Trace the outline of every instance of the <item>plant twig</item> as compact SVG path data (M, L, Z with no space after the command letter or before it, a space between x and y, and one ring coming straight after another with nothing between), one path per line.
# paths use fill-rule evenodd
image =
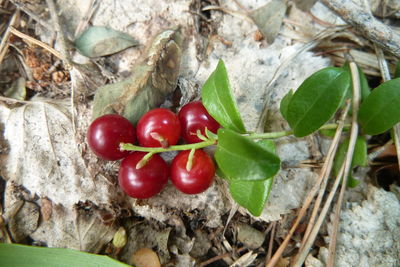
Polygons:
M266 265L271 259L273 246L273 242L275 237L275 231L277 222L272 222L272 228L269 242L267 255L266 258Z
M82 33L85 28L86 28L94 13L98 7L99 5L99 1L95 0L89 0L88 8L84 14L84 15L77 27L74 34L74 38L75 38Z
M9 23L9 25L3 36L1 40L0 47L0 64L1 64L7 52L9 44L8 41L9 38L11 33L11 28L16 25L17 22L20 14L19 10L16 10L11 19Z
M23 12L25 13L31 18L44 27L49 31L52 32L54 31L54 27L49 23L45 21L31 11L24 5L20 3L15 0L11 0L10 2Z
M120 143L120 150L134 151L147 152L159 153L171 151L178 151L185 150L198 149L217 144L216 143L216 140L210 139L198 143L190 144L178 145L170 146L166 148L160 147L146 147L136 146L132 144L128 143ZM259 133L246 134L245 136L251 139L274 139L286 136L292 135L294 133L291 131L282 131L280 132L275 132L265 133L257 134ZM336 124L332 123L328 124L322 126L319 130L326 129L340 129L349 127L343 123Z
M64 62L66 70L70 70L73 65L72 62L70 55L67 50L66 42L65 39L63 31L61 27L61 26L55 4L53 0L46 0L52 20L54 24L55 29L57 33L57 40L60 47L62 59Z
M62 58L60 53L56 50L47 44L30 36L19 31L13 27L10 27L10 32L15 35L23 39L23 40L41 47L48 51L55 56L60 59Z
M321 205L323 197L325 193L330 174L332 169L334 156L336 153L339 141L341 136L341 131L340 133L336 132L330 148L327 155L326 161L329 164L324 164L322 170L321 169L322 182L317 198L314 205L313 210L311 215L305 232L303 238L299 251L302 251L312 229L313 229L317 215ZM344 121L347 115L350 105L349 100L341 116L340 121Z
M329 255L327 265L327 267L332 267L334 263L334 259L336 254L336 248L337 234L339 225L340 215L341 210L348 177L351 171L352 160L357 139L358 133L358 125L357 121L358 113L360 102L360 85L359 74L357 66L354 62L350 62L350 68L352 77L353 91L353 97L352 106L353 110L352 115L352 124L348 149L347 153L345 169L339 196L336 207L332 233L329 246Z
M213 145L215 144L215 140L209 140L207 141L199 142L199 143L180 145L176 145L165 148L161 147L145 147L137 146L130 144L126 143L122 143L120 144L120 148L123 152L124 150L131 151L149 152L158 153L170 151L177 151L194 149L198 149Z
M328 211L331 203L336 192L337 188L339 184L342 179L345 167L345 163L343 163L340 171L338 175L335 180L335 182L327 199L316 222L315 226L311 232L310 233L309 237L304 245L303 249L300 251L291 265L291 266L298 267L302 266L303 263L308 254L311 247L314 242L316 237Z
M393 31L390 27L375 19L373 15L369 12L365 10L352 1L344 0L321 0L321 2L329 8L349 24L354 27L362 34L368 39L387 51L393 54L397 57L400 57L400 35Z
M307 210L318 191L326 171L322 171L318 178L313 188L311 189L306 198L303 205L300 210L298 215L289 232L271 259L265 267L271 267L275 266L282 255L297 227L301 221L305 214ZM338 146L339 140L344 127L344 121L345 115L342 115L337 127L336 131L335 136L330 146L327 158L324 164L323 169L330 170L332 167L334 155ZM347 114L349 108L349 104L347 104L343 114Z

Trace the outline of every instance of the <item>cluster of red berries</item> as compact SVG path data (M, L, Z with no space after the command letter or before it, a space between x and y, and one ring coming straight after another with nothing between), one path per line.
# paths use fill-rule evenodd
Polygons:
M105 115L94 120L88 130L87 137L89 146L97 156L106 160L122 160L119 172L119 184L126 194L134 198L149 198L159 193L166 185L169 177L177 189L186 194L195 194L203 192L212 184L215 171L214 163L210 156L201 149L197 149L194 153L190 164L188 164L190 150L186 150L177 154L170 167L159 154L153 154L149 159L144 158L148 153L142 152L120 151L120 143L128 143L135 144L137 140L141 147L167 147L178 144L181 136L186 143L197 143L202 141L198 134L205 135L205 128L215 134L220 126L210 115L200 101L185 104L177 115L168 109L162 108L154 109L148 112L138 121L136 129L127 119L119 115L113 114Z

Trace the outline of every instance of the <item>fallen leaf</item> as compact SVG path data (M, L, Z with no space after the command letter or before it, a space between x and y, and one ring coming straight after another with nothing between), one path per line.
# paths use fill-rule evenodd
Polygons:
M249 14L252 19L268 42L270 45L275 39L275 38L279 32L287 7L285 1L279 0L273 0L262 6L254 10L252 10Z
M3 176L7 182L13 181L17 184L22 185L33 194L43 197L47 197L55 203L70 207L82 200L89 200L95 203L108 203L118 191L102 176L92 177L87 169L73 136L73 131L68 102L51 102L33 101L25 105L11 110L9 116L1 119L5 125L4 137L9 146L9 152L4 162L0 162Z
M104 86L98 89L94 99L93 114L93 119L105 114L114 113L121 114L135 124L141 116L149 110L161 104L165 99L166 95L170 93L175 89L181 61L181 36L179 30L167 30L158 35L154 40L149 50L146 58L142 63L135 66L130 77L122 81L112 84Z
M8 227L13 238L15 242L19 243L25 241L26 237L27 237L31 234L38 228L40 212L39 213L39 208L35 203L22 200L18 200L20 201L15 202L11 211L12 214L8 213Z
M88 57L98 57L113 54L121 51L129 47L138 45L139 43L134 38L127 34L107 27L97 26L92 26L85 30L75 41L75 45L81 54Z

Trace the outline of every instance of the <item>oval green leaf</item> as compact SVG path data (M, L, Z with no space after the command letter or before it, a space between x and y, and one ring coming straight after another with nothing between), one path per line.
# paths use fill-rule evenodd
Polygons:
M206 81L201 90L202 101L204 106L213 118L220 123L223 127L242 133L246 131L235 101L231 89L224 61L220 60L216 68Z
M384 132L388 130L400 121L400 77L383 83L372 91L370 95L363 102L360 107L359 114L359 121L365 134L376 135Z
M241 206L245 208L254 216L260 216L264 208L265 204L268 199L272 186L274 181L273 178L257 181L249 181L235 180L231 181L230 186L230 192L233 199Z
M215 154L215 158L219 168L231 180L244 180L248 181L261 180L274 176L280 169L280 159L276 154L271 152L263 146L246 137L242 136L231 130L227 129L218 129L218 141L217 150Z
M291 98L287 111L287 119L296 137L302 137L310 134L317 130L330 119L331 119L343 101L350 87L350 75L344 69L332 67L328 67L317 72L312 75L303 82Z
M83 266L88 267L128 267L129 265L124 264L106 256L91 254L75 250L62 248L53 248L37 247L14 244L0 244L0 266L27 267L25 266L34 267L51 267L55 266L60 267Z
M254 216L260 216L264 208L265 204L268 199L274 180L273 176L264 180L256 181L230 180L230 192L234 200L240 205L245 208ZM275 155L275 143L271 140L264 140L256 142Z
M134 38L127 34L119 31L114 30L110 28L99 26L92 26L85 30L75 41L75 45L79 52L83 55L89 57L98 57L113 54L121 51L129 47L138 45L139 44Z

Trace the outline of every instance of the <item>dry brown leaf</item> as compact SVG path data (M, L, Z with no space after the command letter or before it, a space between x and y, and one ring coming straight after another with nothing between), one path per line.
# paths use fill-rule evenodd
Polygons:
M5 125L4 137L9 146L9 153L6 159L2 164L3 176L7 181L12 181L25 187L31 192L43 197L47 197L54 202L70 207L82 200L89 200L95 203L108 203L118 189L114 189L103 177L91 177L79 152L73 136L73 131L68 106L61 102L44 102L34 101L23 106L11 110L8 118L2 118Z
M165 100L166 95L170 93L175 89L179 72L181 59L181 48L182 38L179 30L167 30L158 35L154 40L143 63L136 65L132 71L133 74L125 80L99 88L95 96L93 110L93 119L105 114L114 113L121 114L135 124L144 113L162 104Z
M69 114L68 105L62 102L45 102L33 101L25 105L10 110L3 106L1 108L1 123L5 124L4 138L8 146L8 153L1 162L2 175L7 181L6 185L5 210L8 221L13 219L12 213L13 208L18 201L31 200L15 196L20 190L15 188L23 187L33 195L52 200L52 204L42 202L43 220L35 230L28 224L18 223L18 232L25 233L35 240L44 242L51 246L67 247L94 252L111 240L116 229L105 225L97 206L113 202L118 203L116 199L119 193L119 188L112 185L101 175L92 177L89 173L75 143L72 126ZM75 203L88 201L94 202L93 207L86 208L88 213L84 215L75 208ZM30 215L36 214L30 211ZM24 215L25 219L29 217Z

